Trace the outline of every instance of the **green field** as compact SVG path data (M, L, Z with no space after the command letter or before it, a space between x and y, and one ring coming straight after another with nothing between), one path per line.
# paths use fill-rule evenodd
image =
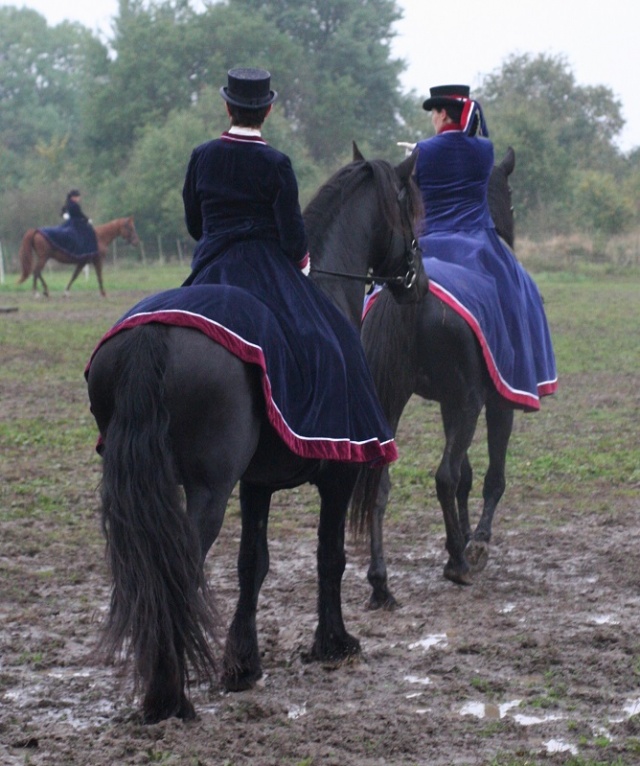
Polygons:
M508 458L508 491L544 497L569 492L588 496L593 488L607 486L612 494L636 492L640 481L640 437L638 428L640 375L640 276L588 277L558 273L537 276L553 335L560 380L558 395L544 400L540 414L517 415ZM0 341L3 388L29 389L36 382L48 381L48 404L45 415L31 412L17 397L4 404L0 436L2 462L34 453L35 447L45 455L57 453L74 460L87 460L95 430L84 396L82 370L97 340L128 307L144 295L179 284L187 272L184 265L106 267L107 299L99 298L93 273L87 280L81 275L68 297L63 296L69 270L55 269L48 275L51 299L34 298L29 286L0 286L0 307L18 307L16 312L0 314ZM413 487L429 492L441 445L438 407L414 398L405 411L399 436L401 459L394 469L396 492L409 499ZM45 483L51 508L64 503L67 486L55 470ZM472 454L477 477L483 471L486 461L481 419ZM28 487L31 480L37 488L40 478L23 477L21 495L41 498L42 488L32 493Z

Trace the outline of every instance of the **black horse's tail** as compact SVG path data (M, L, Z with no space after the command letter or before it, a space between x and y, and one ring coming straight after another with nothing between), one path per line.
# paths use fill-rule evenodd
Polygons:
M102 642L109 657L123 650L133 662L137 688L147 695L154 678L163 675L166 682L183 688L189 662L199 679L212 680L216 665L209 639L215 638L216 614L207 590L197 534L184 509L169 434L169 414L163 400L164 380L167 352L167 328L156 325L147 325L126 332L114 371L113 410L104 440L102 495L102 521L113 584L110 607Z
M394 433L405 405L414 390L417 371L416 327L419 304L399 304L388 290L383 289L375 299L376 303L363 323L361 338L381 406ZM349 521L350 531L358 537L368 531L371 517L376 503L382 472L381 468L362 467L350 503Z

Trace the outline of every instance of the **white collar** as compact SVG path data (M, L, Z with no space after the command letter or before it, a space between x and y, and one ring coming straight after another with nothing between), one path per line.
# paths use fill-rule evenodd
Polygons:
M254 136L261 137L261 130L258 128L253 128L238 126L231 126L226 133L245 136Z

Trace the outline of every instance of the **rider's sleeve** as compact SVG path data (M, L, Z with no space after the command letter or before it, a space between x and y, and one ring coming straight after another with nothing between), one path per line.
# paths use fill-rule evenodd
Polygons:
M297 181L289 158L284 155L278 165L278 180L279 188L273 206L274 214L279 234L280 242L283 252L302 270L308 266L309 255L307 248L307 239L303 220L299 204Z
M197 193L196 184L197 172L196 174L197 156L194 149L191 156L187 170L183 187L183 199L185 215L185 221L187 229L192 238L196 240L200 239L202 235L203 227L201 208Z

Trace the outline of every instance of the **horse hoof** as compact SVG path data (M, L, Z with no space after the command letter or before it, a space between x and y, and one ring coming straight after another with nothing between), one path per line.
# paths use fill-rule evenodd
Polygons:
M391 593L387 591L384 595L380 595L372 594L366 605L366 609L371 611L376 610L393 611L399 607L399 603Z
M184 721L188 721L195 720L196 716L195 708L191 702L185 697L182 703L181 708L177 715L178 718Z
M194 706L183 694L180 701L174 705L164 702L158 703L155 701L146 700L143 709L142 720L145 725L152 725L174 717L187 721L196 719L196 715Z
M236 671L224 671L221 678L221 683L226 692L237 692L246 691L254 688L257 682L262 676L262 671L254 672L243 674Z
M361 648L359 640L345 632L343 637L339 640L332 636L332 641L322 641L316 638L310 652L304 654L302 659L306 662L318 661L327 662L342 662L356 657L361 654Z
M464 570L447 563L444 568L444 577L454 583L460 585L468 586L473 584L472 574L468 567Z
M489 556L489 546L485 541L477 540L470 540L465 549L465 557L469 565L472 574L477 574L484 570L487 564Z

